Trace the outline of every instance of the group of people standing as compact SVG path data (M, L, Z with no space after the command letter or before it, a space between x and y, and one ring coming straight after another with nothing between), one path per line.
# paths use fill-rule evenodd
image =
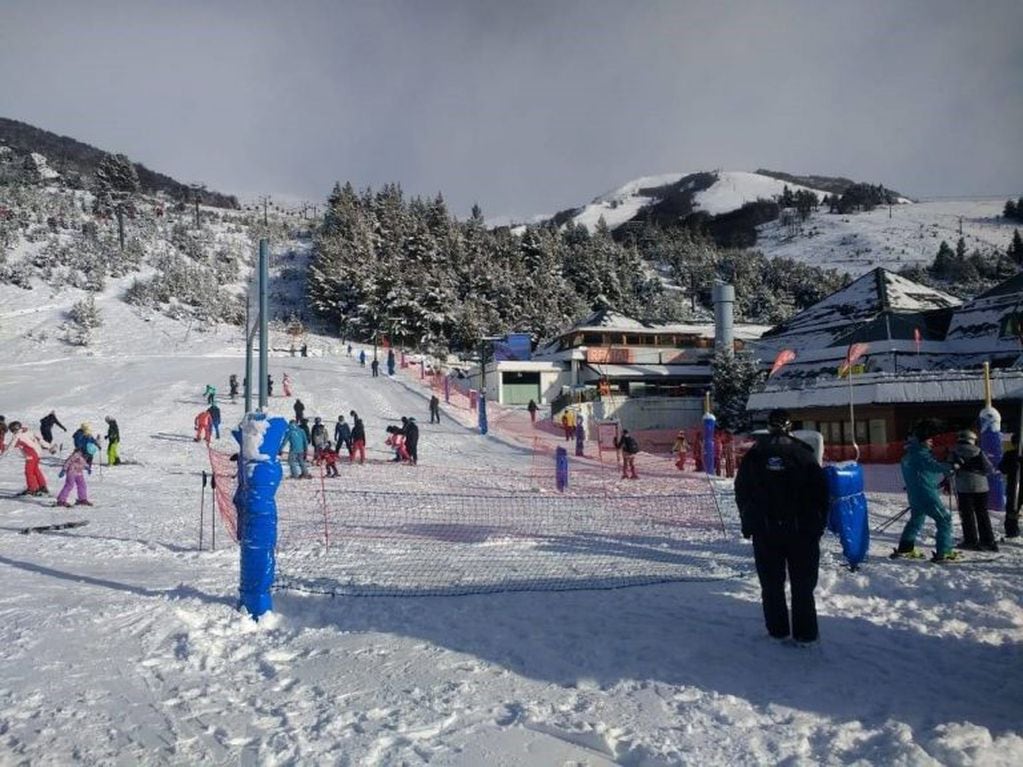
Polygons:
M54 442L54 427L67 433L67 429L52 409L40 422L39 435L34 433L20 421L13 421L8 424L4 416L0 416L0 454L17 448L23 456L26 487L20 495L45 496L50 494L46 478L41 468L41 460L44 453L56 454L59 448ZM76 504L90 506L85 476L91 473L93 462L101 450L99 435L94 435L89 422L83 422L72 435L73 450L64 461L58 476L65 479L64 485L58 494L55 505L67 507L73 505L68 502L72 489L76 490ZM107 464L113 466L122 463L119 456L120 438L118 423L110 416L106 416L107 430Z

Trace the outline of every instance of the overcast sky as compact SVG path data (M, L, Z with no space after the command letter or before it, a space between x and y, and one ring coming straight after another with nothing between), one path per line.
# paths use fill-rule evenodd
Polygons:
M913 196L1022 194L1023 176L1023 0L915 0L638 2L629 0L366 0L174 0L0 0L0 114L118 152L177 178L245 196L274 193L321 201L336 180L350 180L359 188L397 180L409 194L443 194L460 217L477 201L488 217L543 214L579 204L636 177L676 171L773 169L849 177L886 185Z

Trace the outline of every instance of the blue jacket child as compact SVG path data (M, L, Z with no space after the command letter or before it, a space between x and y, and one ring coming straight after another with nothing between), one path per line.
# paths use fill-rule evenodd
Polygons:
M289 452L288 457L289 470L292 478L311 478L306 465L306 453L308 446L308 439L305 433L298 425L295 420L291 420L283 442L282 447L287 446Z

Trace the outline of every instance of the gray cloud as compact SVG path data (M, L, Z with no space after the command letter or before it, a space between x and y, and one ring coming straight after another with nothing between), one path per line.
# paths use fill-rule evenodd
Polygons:
M1019 138L1023 117L1023 3L1013 0L967 3L938 0L819 2L655 2L442 0L358 2L201 2L0 0L0 114L118 151L179 178L242 194L277 192L319 200L339 178L363 187L398 180L411 195L442 192L459 215L478 201L489 215L526 215L574 205L639 175L672 171L769 168L843 175L888 185L914 195L1019 194L1023 167Z

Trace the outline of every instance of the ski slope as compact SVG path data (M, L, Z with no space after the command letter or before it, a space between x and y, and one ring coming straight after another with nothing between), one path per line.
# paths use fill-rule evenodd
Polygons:
M1023 764L1023 702L1021 550L1010 546L995 560L945 567L885 559L895 533L874 540L870 561L855 575L841 568L836 541L826 538L818 597L823 642L807 650L781 645L765 637L755 579L739 578L602 591L530 592L451 597L326 597L279 591L273 614L257 624L235 611L238 551L221 533L215 551L198 550L200 474L209 464L189 432L207 382L226 390L227 376L243 370L240 332L224 327L205 332L115 306L90 349L71 349L38 329L66 296L35 296L39 312L24 312L27 293L2 287L6 315L0 324L0 413L33 424L52 407L70 431L86 420L99 429L106 413L119 419L125 466L96 468L88 482L94 509L57 510L33 499L0 501L0 764L623 765L653 767L682 764ZM421 422L421 467L406 470L401 487L429 491L429 478L448 467L479 467L471 482L484 490L514 466L529 471L529 453L498 438L482 438L456 419L429 426L425 394L406 382L371 378L330 339L311 338L309 359L273 355L270 369L278 383L287 370L310 415L330 421L354 408L365 418L371 458L385 459L384 426L407 413ZM22 488L20 455L0 458L0 493ZM25 537L20 527L86 517L87 527ZM877 498L871 509L876 521L900 510L902 498ZM221 403L227 424L241 417L241 404ZM56 492L58 465L49 457L43 469ZM292 401L275 396L271 410L289 416ZM369 465L340 470L367 474L381 471Z

